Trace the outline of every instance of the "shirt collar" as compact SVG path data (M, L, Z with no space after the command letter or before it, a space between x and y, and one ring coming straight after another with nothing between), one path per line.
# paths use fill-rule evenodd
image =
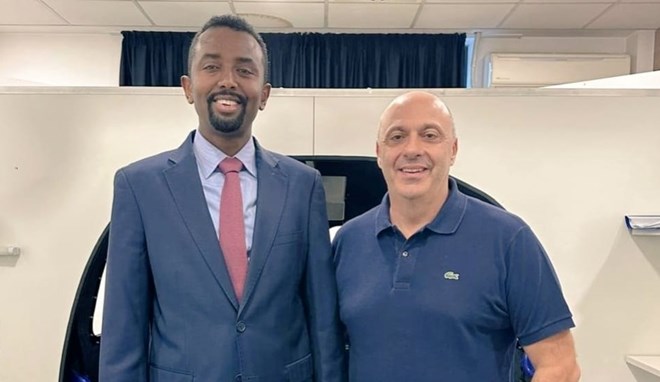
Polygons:
M467 196L459 191L455 180L449 177L449 191L448 196L440 211L437 215L425 228L430 230L439 234L453 234L458 228L466 211L467 203ZM375 234L378 235L385 230L393 227L389 214L390 206L389 197L389 193L386 193L378 207L375 224Z
M377 237L381 232L385 230L393 227L389 215L390 204L389 199L389 191L383 197L381 203L377 208L375 226L375 233Z
M214 172L219 171L218 164L228 156L204 138L198 130L194 136L193 145L194 154L203 177L207 180ZM239 159L243 163L244 167L252 176L256 177L256 160L255 156L256 150L254 141L251 137L248 141L234 157Z

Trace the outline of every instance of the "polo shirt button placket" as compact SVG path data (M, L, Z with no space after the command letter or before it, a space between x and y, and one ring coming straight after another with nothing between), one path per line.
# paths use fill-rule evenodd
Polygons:
M415 263L415 258L414 254L407 249L400 249L400 255L398 258L394 276L394 290L408 290L410 287L412 279L414 273Z

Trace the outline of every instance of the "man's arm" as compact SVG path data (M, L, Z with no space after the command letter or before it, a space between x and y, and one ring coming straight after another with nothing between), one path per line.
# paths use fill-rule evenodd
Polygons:
M115 177L115 183L106 274L106 282L99 368L99 382L144 382L148 381L147 357L149 338L149 322L151 314L151 279L149 271L143 225L135 195L124 172L120 170Z
M308 237L308 255L306 281L306 302L311 338L315 372L315 382L342 382L346 380L342 332L339 320L336 281L329 239L329 234L325 196L320 175L316 173L310 203L310 219Z
M535 370L532 382L577 382L580 378L580 369L577 362L575 348L573 338L569 330L566 330L524 347L524 350L530 359Z
M579 380L580 372L577 364L573 340L570 330L574 325L571 312L563 296L560 284L550 260L537 238L528 226L523 226L517 233L508 250L505 287L507 291L508 308L512 325L515 333L535 368L534 382L571 382Z

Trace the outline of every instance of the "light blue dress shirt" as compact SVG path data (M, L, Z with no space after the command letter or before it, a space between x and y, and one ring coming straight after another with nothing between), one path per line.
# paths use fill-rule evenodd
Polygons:
M193 143L193 151L196 158L199 174L208 208L217 236L219 232L220 199L225 177L219 170L218 164L228 156L203 137L201 133L197 130ZM243 164L243 168L239 174L242 196L244 218L246 246L248 253L251 249L254 229L256 211L257 185L255 147L254 140L250 139L246 144L234 157L239 159Z

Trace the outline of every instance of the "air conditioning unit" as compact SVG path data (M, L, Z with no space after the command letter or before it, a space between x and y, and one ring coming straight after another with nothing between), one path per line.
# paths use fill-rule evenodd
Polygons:
M630 74L630 56L621 54L550 54L528 53L493 53L486 57L485 83L487 87L540 87L565 83L584 81L621 75Z

